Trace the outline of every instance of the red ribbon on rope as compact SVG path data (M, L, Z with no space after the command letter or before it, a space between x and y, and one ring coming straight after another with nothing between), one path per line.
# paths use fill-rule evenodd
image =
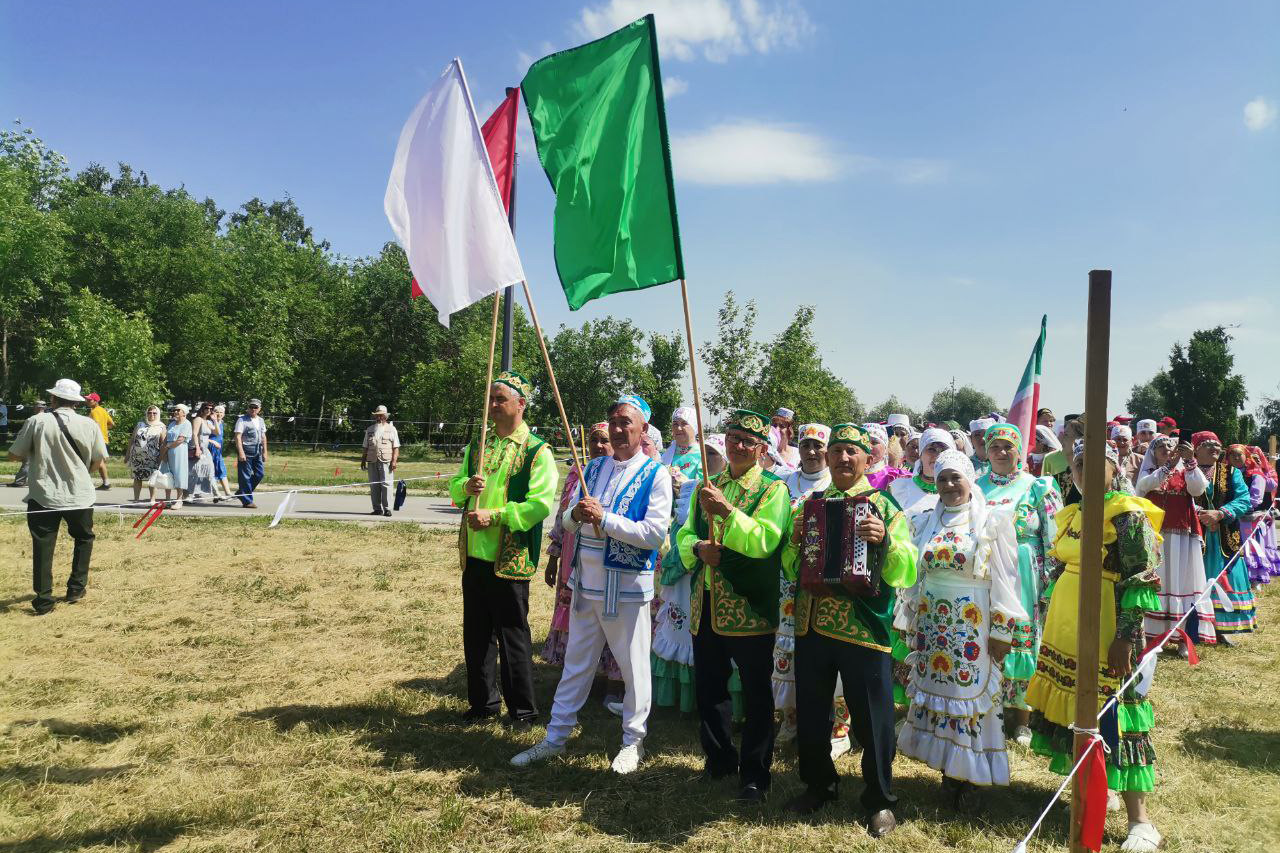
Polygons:
M135 529L145 521L146 523L141 529L135 537L135 539L139 539L162 513L167 505L161 501L157 501L131 526Z
M1195 646L1185 628L1180 627L1172 629L1149 643L1143 652L1143 656L1147 655L1154 649L1175 634L1180 635L1188 650L1188 654L1187 659L1189 664L1193 666L1199 664L1199 659Z
M1095 736L1085 748L1085 763L1081 768L1085 795L1081 816L1080 843L1085 847L1098 853L1102 846L1107 810L1108 788L1103 741Z

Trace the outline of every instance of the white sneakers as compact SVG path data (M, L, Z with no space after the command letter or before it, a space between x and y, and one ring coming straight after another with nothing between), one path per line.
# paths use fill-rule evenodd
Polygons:
M613 772L622 775L627 775L637 770L640 763L644 756L643 744L638 742L630 745L624 745L616 755L611 765Z
M510 761L511 765L517 767L527 767L564 754L566 750L565 745L554 745L544 739L532 747L514 756ZM642 742L623 746L612 761L612 771L622 776L636 771L644 757L644 752Z
M1155 853L1160 847L1163 842L1163 838L1160 832L1151 823L1131 823L1128 836L1120 848L1127 853Z
M620 701L605 702L605 708L611 713L619 717L623 717L624 713L624 703Z
M845 735L839 738L831 738L831 758L834 760L851 751L851 745L849 735Z
M553 745L544 739L534 746L514 756L510 761L511 765L517 767L527 767L533 764L539 763L553 757L561 755L565 752L565 745Z

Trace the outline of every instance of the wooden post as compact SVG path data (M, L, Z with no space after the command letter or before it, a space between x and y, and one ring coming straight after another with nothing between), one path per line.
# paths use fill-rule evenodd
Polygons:
M1106 410L1108 386L1111 297L1111 271L1094 269L1089 275L1085 393L1085 459L1083 491L1081 556L1077 628L1075 725L1078 730L1098 728L1099 696L1099 643L1103 546L1102 535L1105 483ZM1074 776L1071 803L1070 845L1071 853L1082 853L1085 849L1081 843L1083 808L1086 795L1085 772ZM1077 731L1073 746L1073 762L1093 738Z
M486 381L484 387L484 402L481 414L481 432L478 447L478 457L475 470L482 477L485 449L487 438L488 411L491 385L493 384L493 372L501 294L495 291L492 318L491 338L487 368Z
M691 319L685 279L681 277L680 284L686 331L686 338L689 357L689 364L695 408L696 423L700 449L703 480L704 484L709 483L709 475L707 469L707 458L701 408L701 401L697 377L695 353L692 338Z
M324 392L322 392L322 399L317 419L317 425L314 432L313 439L313 453L318 450L318 438L323 417L324 406L326 398Z
M1273 459L1277 454L1277 447L1278 441L1277 436L1272 435L1268 437L1269 452Z

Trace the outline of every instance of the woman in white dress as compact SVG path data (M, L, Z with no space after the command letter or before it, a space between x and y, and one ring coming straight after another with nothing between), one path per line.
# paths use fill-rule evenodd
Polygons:
M944 785L957 809L971 811L977 787L1010 784L1003 722L1001 661L1011 648L1013 622L1028 619L1020 596L1016 536L1012 512L988 508L971 460L958 450L948 450L937 456L935 477L939 498L936 508L924 517L913 539L919 552L918 572L924 578L903 596L906 604L896 614L895 627L906 632L911 646L908 714L899 736L898 750L942 772Z

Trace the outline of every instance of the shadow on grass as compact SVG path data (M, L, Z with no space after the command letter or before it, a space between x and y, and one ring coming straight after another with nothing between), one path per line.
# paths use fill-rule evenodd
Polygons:
M17 765L0 768L0 783L13 782L26 785L35 784L85 784L101 779L113 778L124 774L136 768L137 764L126 764L110 767L66 767L31 765Z
M1248 769L1280 774L1280 731L1265 731L1217 726L1209 726L1187 731L1182 734L1182 748L1192 755L1212 760L1229 761Z
M38 720L34 719L16 720L13 725L44 726L53 736L76 738L98 744L107 744L140 730L142 724L132 723L123 725L110 723L81 723L52 718Z
M137 821L121 823L107 828L90 830L79 833L30 837L22 840L0 842L0 853L41 853L102 846L124 846L143 851L152 851L160 849L168 845L192 827L180 822L156 817Z
M611 773L608 762L621 743L620 721L592 699L581 712L579 734L570 741L565 755L533 768L511 768L509 758L541 739L542 729L519 733L499 721L469 726L460 721L461 703L439 704L440 695L457 696L457 691L440 690L435 707L414 713L415 698L380 697L367 703L277 706L246 713L244 717L268 722L281 731L291 731L304 724L315 732L340 731L354 735L363 745L380 753L385 767L460 773L456 795L460 803L510 796L537 810L580 803L582 821L615 838L633 843L682 844L707 824L735 818L757 824L784 826L799 822L846 827L850 833L863 833L858 756L839 762L842 779L841 800L813 817L798 820L783 809L786 802L801 790L791 750L780 750L774 765L774 785L769 803L761 809L734 804L735 780L703 783L696 722L669 709L657 709L650 719L646 759L640 770L624 778ZM1017 839L1042 810L1050 791L1016 782L1010 789L992 791L978 815L959 815L946 804L936 776L899 779L899 820L925 822L941 829L953 844L982 832ZM443 679L415 679L398 685L403 689L429 692L454 684L457 672ZM1061 819L1051 818L1040 834L1044 839L1066 838L1065 809Z

